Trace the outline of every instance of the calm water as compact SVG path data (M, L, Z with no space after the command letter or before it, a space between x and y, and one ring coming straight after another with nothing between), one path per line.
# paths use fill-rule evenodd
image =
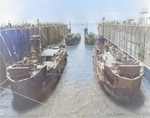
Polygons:
M141 91L139 95L130 103L125 103L120 101L105 93L98 83L96 76L95 78L95 73L93 65L93 46L84 44L84 38L82 34L82 39L79 45L73 46L67 46L68 52L68 61L64 71L62 75L55 88L51 94L48 99L47 99L41 103L37 103L29 100L29 103L22 105L17 105L14 103L12 94L9 88L1 93L0 102L0 117L12 117L16 118L25 117L31 118L35 117L44 118L89 118L112 117L142 117L140 116L147 117L150 115L150 96L148 92L144 87L142 81Z

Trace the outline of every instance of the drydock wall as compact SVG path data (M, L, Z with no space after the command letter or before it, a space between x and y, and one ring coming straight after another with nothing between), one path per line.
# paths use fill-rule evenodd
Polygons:
M99 35L103 35L107 38L109 39L117 45L126 51L131 55L138 59L144 63L149 67L150 67L150 33L150 26L142 26L134 24L125 23L119 24L121 23L117 23L111 22L113 23L108 22L106 23L102 23L98 25L98 31ZM104 26L104 30L103 28Z
M25 53L29 53L30 51L30 36L33 35L40 35L41 42L42 44L42 48L44 48L48 45L56 43L59 39L63 39L67 33L67 25L61 24L40 24L40 26L38 27L30 27L19 29L6 29L0 30L0 69L1 67L0 74L0 83L2 83L4 79L6 74L5 73L6 67L8 62L14 62L22 59L23 58Z
M40 26L40 36L42 44L42 48L45 48L47 45L48 43L48 45L56 43L59 39L63 39L67 33L67 25L61 24L48 24L46 25Z

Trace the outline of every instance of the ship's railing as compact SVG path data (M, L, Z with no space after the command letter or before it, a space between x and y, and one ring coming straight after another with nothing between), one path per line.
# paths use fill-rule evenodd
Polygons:
M32 73L31 68L27 67L11 67L13 68L8 68L7 70L9 73L10 78L16 81L23 79L28 78L31 76L31 71Z
M140 75L140 72L141 66L137 65L119 65L118 68L118 74L123 77L127 77L128 78L133 79Z

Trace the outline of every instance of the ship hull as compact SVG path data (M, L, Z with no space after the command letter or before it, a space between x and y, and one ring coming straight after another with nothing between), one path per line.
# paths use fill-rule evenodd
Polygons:
M139 93L141 84L141 81L143 73L140 73L140 75L132 79L131 79L124 77L120 76L117 71L118 71L119 67L115 73L114 73L111 68L113 68L111 64L111 67L107 66L107 62L106 61L102 61L99 57L96 52L101 48L102 54L103 53L105 52L103 46L104 46L103 43L100 47L100 48L96 48L96 44L95 45L94 50L93 63L95 68L96 74L97 77L102 88L108 93L117 98L127 102L131 100L135 95ZM128 65L131 71L132 67L133 69L139 66L137 65ZM126 69L127 73L129 70L128 68L123 68ZM108 60L108 58L105 59ZM127 67L126 64L125 67ZM108 52L107 54L109 54ZM108 65L110 65L109 63ZM98 47L100 46L97 46Z
M139 82L136 86L136 87L131 89L129 88L115 87L109 84L107 80L108 79L105 75L107 74L104 74L104 76L100 75L97 75L98 81L101 86L105 91L113 96L118 99L128 102L130 102L130 101L135 95L139 93L140 88L141 84L141 78L139 78L140 81ZM104 78L106 79L103 79Z
M46 81L47 79L45 86L44 84L45 88L44 86L46 92L47 89L49 91L53 86L54 88L54 86L57 82L61 76L61 74L62 74L67 62L67 53L65 53L58 65L54 70L51 70L47 72L47 76Z
M26 100L26 99L30 99L39 100L40 95L41 96L43 89L43 81L44 83L46 76L47 78L46 70L47 72L46 67L45 65L44 69L43 67L36 76L29 78L27 78L21 81L15 81L10 78L10 76L8 76L10 87L11 85L11 89L14 97L14 100L18 102L22 102Z
M49 65L44 66L34 77L24 79L20 81L15 81L10 78L10 76L6 76L8 77L12 92L14 97L14 101L19 102L17 103L22 103L26 101L32 99L30 100L35 100L40 101L47 98L47 97L50 93L60 77L61 77L61 73L62 74L67 62L67 50L62 57L58 64L55 68L51 68L50 70L47 70L47 66Z
M81 39L76 37L72 37L74 38L65 38L66 44L67 46L71 46L79 44L79 43Z
M93 38L85 37L85 44L90 45L94 45L95 39L96 38Z

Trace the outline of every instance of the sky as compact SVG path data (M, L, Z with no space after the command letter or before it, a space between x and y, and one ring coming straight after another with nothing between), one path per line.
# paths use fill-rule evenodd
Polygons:
M13 24L20 24L24 22L33 23L35 24L37 19L38 19L43 23L55 23L53 22L59 23L63 23L68 24L70 20L71 22L72 28L78 26L74 24L83 24L84 28L85 24L87 20L88 26L95 27L98 23L102 22L102 18L105 17L106 21L115 21L113 20L123 21L129 19L135 19L135 22L137 22L139 17L139 12L141 12L142 8L149 7L150 7L150 0L0 0L0 25L2 24L6 24L10 21ZM146 16L150 16L150 11Z

